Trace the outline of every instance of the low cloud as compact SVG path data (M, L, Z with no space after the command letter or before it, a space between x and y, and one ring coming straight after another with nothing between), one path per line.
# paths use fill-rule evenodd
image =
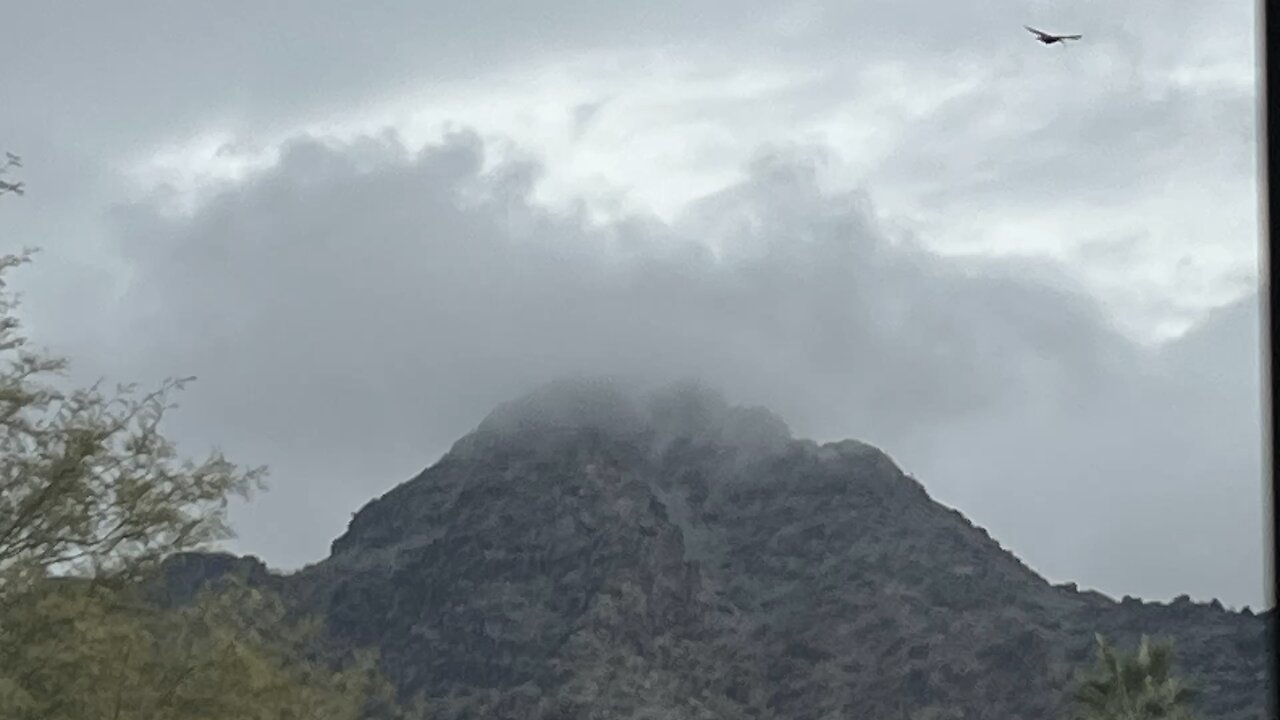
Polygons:
M1179 344L1150 351L1112 328L1104 311L1052 264L944 259L880 227L866 195L824 193L817 180L821 153L782 150L757 158L740 183L696 202L675 222L639 215L599 224L580 213L550 211L530 199L542 169L535 163L500 163L486 171L485 144L466 132L411 154L390 134L343 145L302 136L287 145L275 166L211 195L191 214L173 214L161 197L115 208L110 218L115 252L130 269L129 289L118 298L100 296L83 315L81 344L60 347L83 369L124 380L198 374L173 420L172 430L196 453L216 441L240 462L271 464L273 491L235 512L239 548L286 568L318 559L358 505L418 472L498 404L551 379L581 373L705 379L736 403L766 405L786 419L796 435L827 440L852 436L882 446L939 498L973 517L1041 572L1118 595L1219 597L1230 604L1260 603L1262 526L1256 329L1248 301Z

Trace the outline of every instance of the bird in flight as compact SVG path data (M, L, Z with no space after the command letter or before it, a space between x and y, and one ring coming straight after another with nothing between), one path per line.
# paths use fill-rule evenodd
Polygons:
M1070 40L1079 40L1082 36L1078 34L1072 35L1055 35L1043 32L1029 26L1024 26L1025 29L1037 36L1037 40L1046 45L1050 45L1056 43L1061 43L1065 48L1065 41Z

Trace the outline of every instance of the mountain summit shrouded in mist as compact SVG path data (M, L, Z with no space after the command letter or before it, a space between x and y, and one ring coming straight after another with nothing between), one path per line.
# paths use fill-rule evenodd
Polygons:
M1257 718L1265 689L1265 618L1180 599L1168 605L1108 597L1048 583L961 514L939 504L883 452L853 440L822 444L793 438L785 424L766 410L737 408L696 384L655 390L605 381L575 380L556 383L497 409L433 466L360 509L326 560L285 577L253 572L251 580L278 586L302 608L320 613L340 647L378 647L387 674L405 694L424 692L436 718L707 718L952 717L1038 720L1062 716L1073 672L1089 663L1095 631L1127 644L1143 632L1174 639L1182 672L1199 688L1198 708L1207 719ZM183 591L235 564L186 555L171 562L173 584Z

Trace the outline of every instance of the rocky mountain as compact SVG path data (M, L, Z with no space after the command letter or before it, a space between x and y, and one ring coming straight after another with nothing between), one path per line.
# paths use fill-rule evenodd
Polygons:
M1118 601L1070 586L1052 586L957 511L942 506L880 450L852 440L822 445L792 437L784 423L765 410L733 407L711 393L689 385L650 392L610 382L576 381L556 384L498 409L435 464L358 511L326 560L288 576L270 576L253 560L186 555L171 562L172 592L188 595L201 581L232 570L282 590L303 608L324 615L335 643L380 648L386 672L403 693L425 692L437 718L954 718L1028 720L1069 717L1065 694L1075 670L1090 664L1095 631L1128 646L1141 632L1174 639L1182 673L1199 688L1198 710L1210 720L1254 720L1264 715L1267 617L1227 611L1216 603Z

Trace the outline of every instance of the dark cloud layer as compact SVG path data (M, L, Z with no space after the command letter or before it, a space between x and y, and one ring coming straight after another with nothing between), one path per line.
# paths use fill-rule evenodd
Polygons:
M275 490L236 514L242 546L286 567L317 559L359 504L420 470L497 404L550 379L577 372L707 379L736 402L766 405L785 417L796 434L824 440L853 436L883 446L940 498L976 518L1033 565L1055 579L1072 579L1117 595L1220 597L1230 604L1259 604L1261 589L1260 445L1254 308L1245 302L1177 344L1155 351L1137 346L1110 326L1103 311L1051 265L945 260L879 228L865 195L830 195L818 189L814 157L785 151L759 158L741 183L697 202L674 224L638 216L604 224L546 210L528 198L539 167L506 163L484 173L484 144L466 133L416 154L406 153L391 135L339 146L301 137L287 147L278 166L213 196L189 217L164 214L157 199L119 207L111 215L115 249L132 269L127 293L84 310L82 344L62 348L91 372L130 380L197 374L172 427L195 451L215 441L244 462L272 464ZM733 249L715 258L704 243Z

